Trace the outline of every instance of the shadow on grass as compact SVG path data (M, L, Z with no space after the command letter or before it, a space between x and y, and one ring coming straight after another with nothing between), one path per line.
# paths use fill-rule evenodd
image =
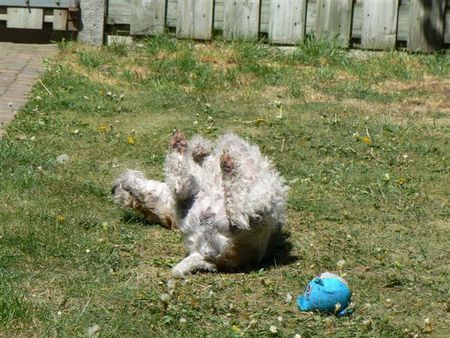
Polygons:
M289 265L294 263L298 261L299 257L292 254L293 245L290 241L291 234L285 231L282 231L272 236L271 241L269 245L268 253L259 264L251 266L244 267L233 271L228 271L231 273L239 273L237 272L249 273L256 272L262 269L269 270L280 266Z
M276 268L278 266L288 265L292 264L297 261L298 261L299 257L292 254L293 245L290 241L291 234L285 231L281 231L272 237L271 247L268 254L258 266L259 269L263 268L266 269Z
M147 227L150 226L161 226L157 224L153 224L147 221L143 215L139 213L131 211L132 210L124 210L124 213L120 220L124 223L130 225L142 225Z

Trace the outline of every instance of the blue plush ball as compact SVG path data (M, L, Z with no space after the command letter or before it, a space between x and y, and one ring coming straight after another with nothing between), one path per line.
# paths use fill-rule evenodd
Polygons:
M301 311L317 311L323 313L327 313L334 314L338 316L349 314L352 311L347 309L351 299L351 292L347 282L336 274L325 272L314 278L307 286L304 294L298 297L297 303Z

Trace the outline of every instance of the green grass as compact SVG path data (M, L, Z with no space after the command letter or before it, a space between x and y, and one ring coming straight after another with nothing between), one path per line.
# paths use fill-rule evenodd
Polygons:
M450 128L448 96L449 54L411 55L396 52L371 54L365 58L355 58L332 41L308 40L289 54L264 45L246 42L196 44L161 36L131 46L117 45L96 49L71 43L62 44L60 56L50 61L42 78L51 95L39 84L0 142L0 336L81 336L87 334L105 336L229 337L250 336L274 336L269 327L275 325L281 337L304 336L445 336L448 316L450 189ZM112 181L124 168L138 168L154 179L163 179L162 169L169 135L174 128L181 128L189 135L200 133L212 139L229 129L259 145L286 179L290 187L286 232L290 257L281 251L253 271L229 274L197 274L185 280L171 280L170 267L183 258L184 250L179 233L145 223L140 215L115 207L109 194ZM355 312L351 317L338 318L298 312L294 300L313 276L327 270L342 273L352 286ZM62 164L56 159L63 153L70 158Z

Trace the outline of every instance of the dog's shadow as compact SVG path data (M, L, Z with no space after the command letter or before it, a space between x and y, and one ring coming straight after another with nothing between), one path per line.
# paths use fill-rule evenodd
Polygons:
M139 225L149 227L154 226L158 226L158 224L154 224L147 221L143 215L139 213L135 212L131 210L124 210L123 216L121 217L120 221L126 224L137 225Z
M268 251L268 255L255 267L249 269L249 271L254 271L257 269L271 269L280 266L293 264L294 262L298 261L299 257L292 254L293 246L290 240L291 234L286 231L282 231L272 236L271 243L270 247Z

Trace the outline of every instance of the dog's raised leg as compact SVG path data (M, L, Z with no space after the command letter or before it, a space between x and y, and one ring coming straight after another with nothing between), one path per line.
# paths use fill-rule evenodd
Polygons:
M171 229L176 228L175 203L168 187L166 183L147 179L140 171L128 170L116 178L112 191L114 200L118 205L132 208L142 213L148 222L162 225Z
M177 202L184 202L197 193L198 189L199 189L198 184L192 170L193 158L188 152L188 143L182 131L176 130L172 136L169 143L171 151L166 158L164 171L165 170L166 181L174 194Z
M181 278L188 274L190 274L199 271L208 271L213 272L218 271L216 267L213 263L207 262L201 254L194 252L189 255L174 267L172 268L172 272L173 276Z
M236 166L236 162L228 152L224 152L220 158L220 166L222 174L222 184L224 191L224 195L226 212L232 226L242 229L248 230L250 229L248 209L246 211L246 195L242 193L247 182L241 182L239 175L240 175L240 170Z

